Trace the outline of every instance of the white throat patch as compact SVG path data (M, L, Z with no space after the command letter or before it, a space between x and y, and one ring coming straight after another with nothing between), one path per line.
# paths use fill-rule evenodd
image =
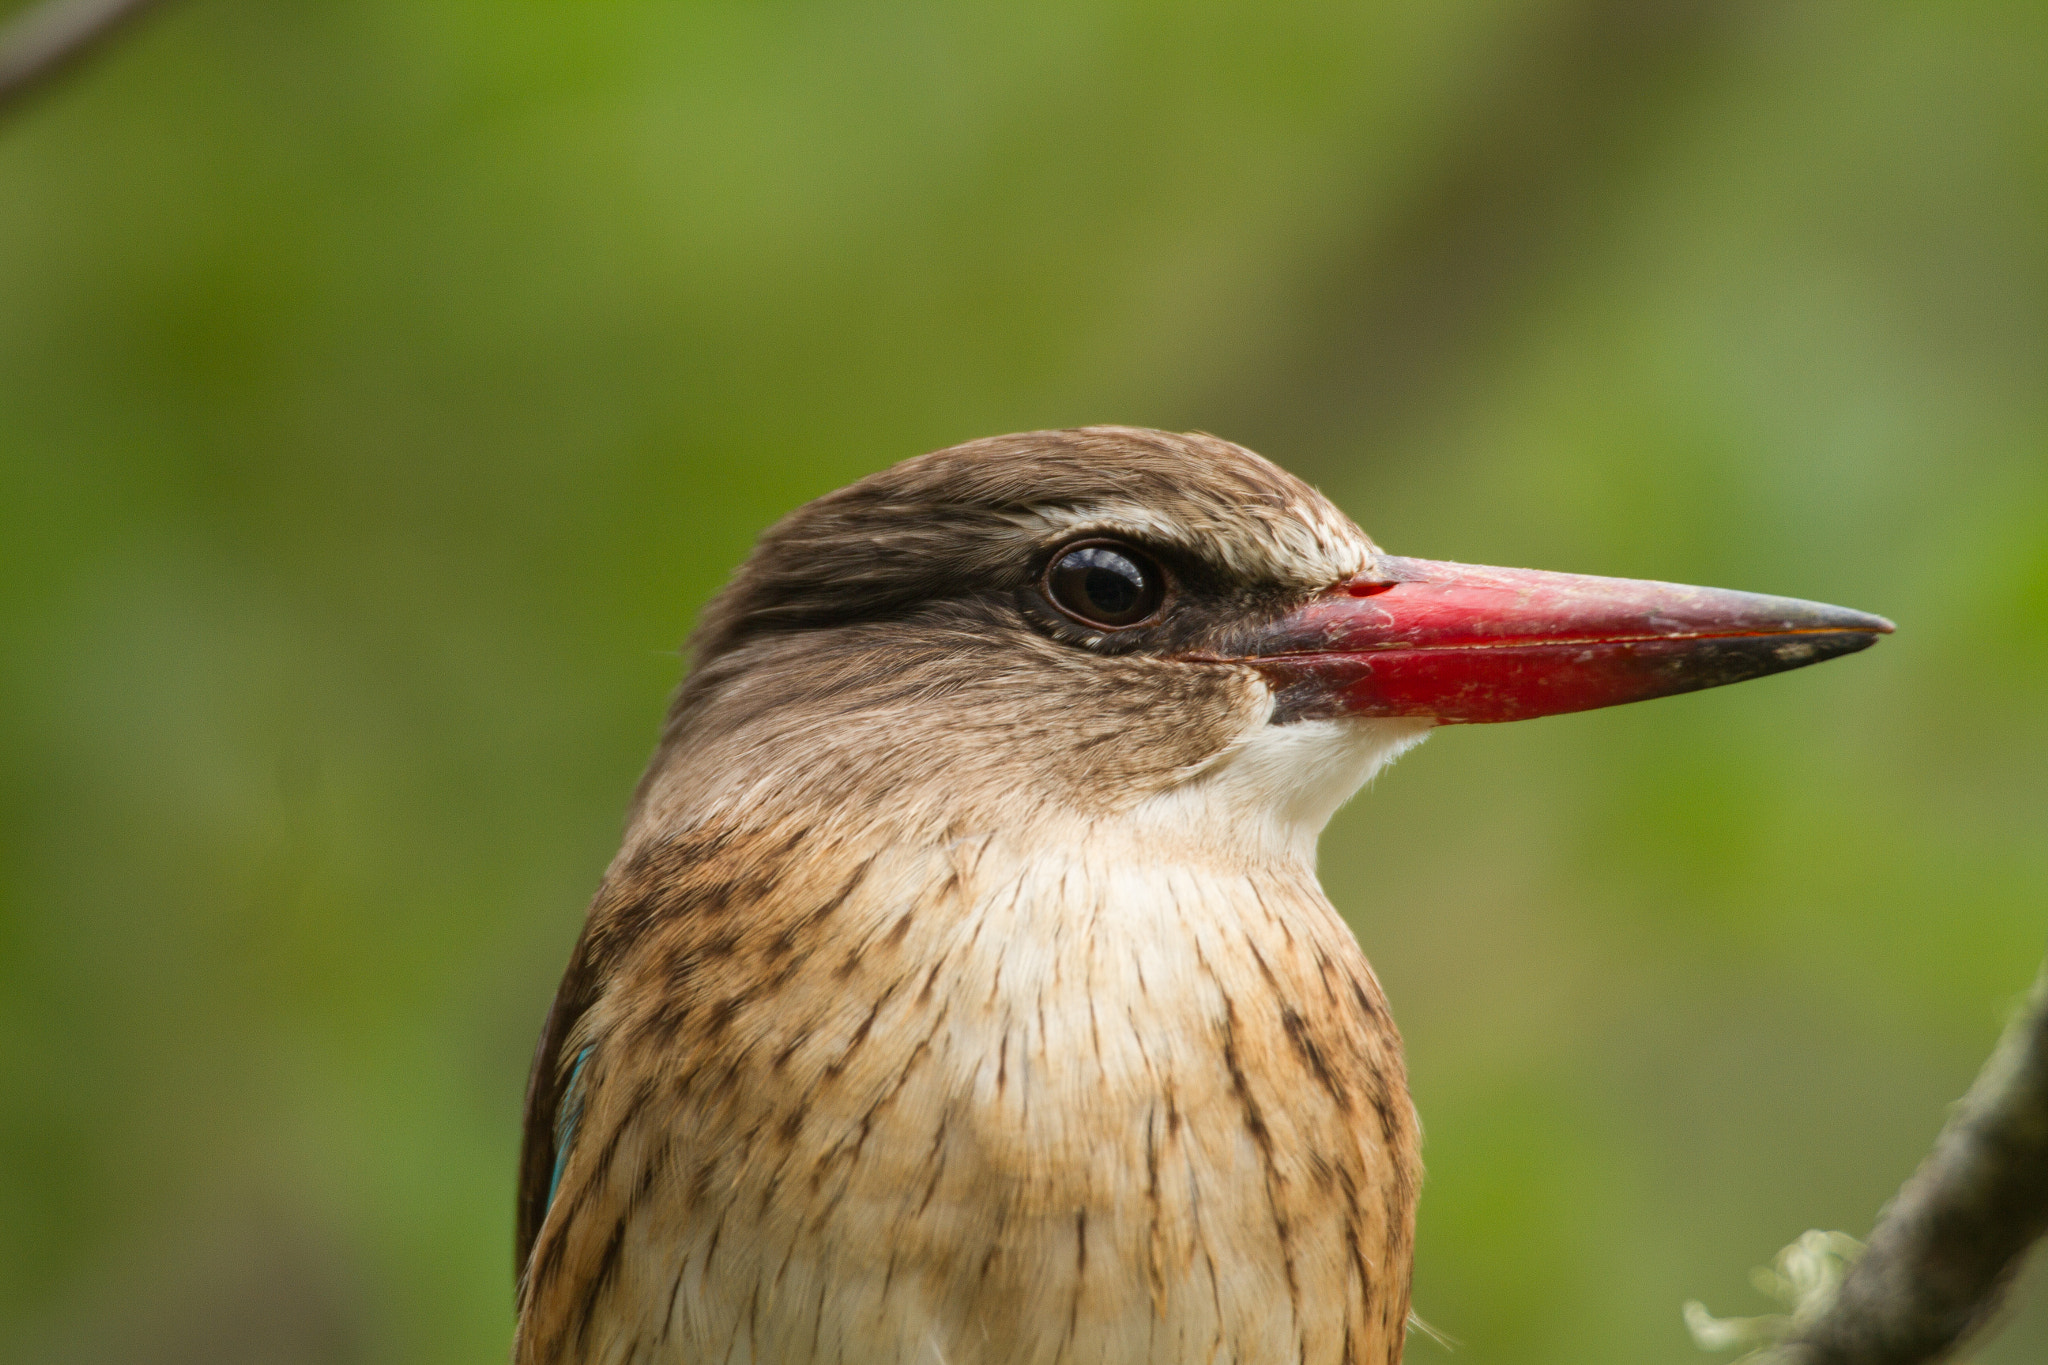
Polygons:
M1210 851L1261 854L1313 863L1315 842L1332 815L1382 768L1427 737L1434 723L1430 718L1355 717L1257 725L1245 738L1189 779L1147 800L1132 813L1136 820L1177 843L1192 839Z

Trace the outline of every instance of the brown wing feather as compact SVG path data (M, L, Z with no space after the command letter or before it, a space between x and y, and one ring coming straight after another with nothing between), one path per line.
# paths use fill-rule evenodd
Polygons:
M530 1258L546 1217L557 1157L557 1124L568 1076L562 1052L584 1016L602 997L620 961L655 926L708 905L753 904L768 895L801 834L758 837L730 850L733 835L711 829L659 840L611 873L596 895L537 1044L526 1094L515 1233L515 1273L523 1289Z
M594 970L590 927L586 928L577 943L537 1044L526 1092L516 1211L515 1278L523 1283L531 1252L546 1214L557 1151L557 1119L567 1078L561 1060L563 1044L598 994L599 974Z

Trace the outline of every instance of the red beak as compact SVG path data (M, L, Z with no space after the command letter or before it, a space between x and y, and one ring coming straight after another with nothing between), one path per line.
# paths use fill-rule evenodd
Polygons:
M1808 601L1664 583L1382 556L1369 574L1332 589L1261 631L1243 656L1272 680L1281 712L1293 719L1346 715L1434 717L1439 723L1499 722L1583 710L1708 688L1793 669L1866 648L1894 626L1882 617Z

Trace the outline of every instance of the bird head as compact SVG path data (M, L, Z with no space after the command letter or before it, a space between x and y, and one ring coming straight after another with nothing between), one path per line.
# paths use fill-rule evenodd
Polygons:
M1307 853L1326 818L1379 767L1439 725L1514 720L1617 704L1759 677L1861 649L1893 627L1875 615L1790 599L1642 581L1464 565L1386 555L1319 492L1252 452L1209 435L1097 427L994 437L913 458L803 506L772 527L703 617L659 753L642 785L627 849L677 827L811 816L940 832L1080 820L1092 830L1116 818L1164 844Z

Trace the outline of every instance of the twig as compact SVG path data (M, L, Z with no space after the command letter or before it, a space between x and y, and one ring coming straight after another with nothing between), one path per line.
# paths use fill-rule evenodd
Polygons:
M32 92L104 44L106 40L162 0L46 0L15 15L0 31L0 113L6 112Z
M2031 1246L2048 1230L2048 964L2044 967L2024 1008L2012 1019L1994 1052L1921 1165L1880 1214L1866 1250L1856 1258L1831 1300L1794 1314L1786 1337L1755 1358L1756 1365L1922 1365L1945 1358L1993 1316Z

